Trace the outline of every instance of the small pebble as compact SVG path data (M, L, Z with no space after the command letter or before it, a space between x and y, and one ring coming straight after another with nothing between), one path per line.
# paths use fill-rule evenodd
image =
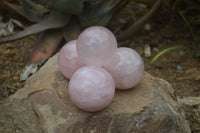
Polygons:
M177 71L181 71L183 69L182 66L178 65L177 64L176 69Z
M7 69L5 70L9 70L9 66L4 67Z
M18 81L19 79L19 77L18 76L14 76L13 79L14 81Z
M147 24L145 24L144 28L145 30L150 31L151 30L151 26L148 22Z
M15 85L15 87L19 87L20 88L22 86L20 82L17 82Z
M130 44L130 47L134 47L135 46L135 42L132 41Z
M15 92L14 89L10 89L10 92L13 93Z
M139 7L145 9L143 8L147 8L147 6L145 4L141 3L139 3Z
M154 50L157 54L159 51L158 47L154 47L153 50L153 52Z
M7 70L6 76L9 77L11 75L9 70L8 72Z
M121 18L119 18L118 21L123 24L127 23L125 22L127 21Z
M151 47L147 44L146 44L144 49L145 57L150 57L151 55Z

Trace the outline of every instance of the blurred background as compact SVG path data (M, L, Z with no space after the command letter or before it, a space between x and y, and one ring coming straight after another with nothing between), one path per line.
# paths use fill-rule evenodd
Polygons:
M125 46L135 49L143 58L145 65L145 71L155 76L166 80L171 84L175 91L177 98L182 98L188 96L200 96L200 90L200 29L200 0L55 0L0 0L0 88L0 100L4 99L15 92L24 85L24 81L32 74L38 70L46 60L59 51L63 44L71 40L76 39L80 32L89 26L98 25L104 26L110 29L117 37L119 47Z

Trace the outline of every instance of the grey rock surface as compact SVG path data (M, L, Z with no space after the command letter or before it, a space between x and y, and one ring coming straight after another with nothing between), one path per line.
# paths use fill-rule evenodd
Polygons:
M173 94L173 88L164 80L156 78L145 72L143 79L137 86L132 89L125 91L121 91L117 90L114 98L111 104L102 111L94 113L88 113L80 110L71 103L68 92L68 80L66 80L58 70L57 61L57 55L55 55L36 73L29 78L26 82L25 87L21 89L0 104L0 132L5 133L60 133L191 133L190 128L188 123L185 119L184 114L175 98Z
M178 99L178 101L180 104L185 113L186 119L189 123L190 126L193 133L200 133L200 97L184 97L186 98Z

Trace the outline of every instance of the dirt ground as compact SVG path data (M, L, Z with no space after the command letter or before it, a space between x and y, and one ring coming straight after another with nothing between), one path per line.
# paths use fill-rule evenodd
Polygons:
M192 27L194 34L194 39L193 40L189 29L186 24L177 12L172 12L168 10L163 11L157 11L152 19L148 23L146 29L144 25L138 33L133 35L130 41L124 42L119 42L120 46L130 47L136 50L142 57L144 61L145 65L145 70L154 76L164 79L170 83L174 89L176 94L177 98L180 98L188 96L200 96L200 58L194 56L193 52L200 53L199 45L200 41L199 35L200 33L199 26ZM137 5L134 3L130 3L125 9L116 16L109 26L115 32L120 30L112 27L121 27L122 30L124 26L121 26L120 23L122 20L126 20L127 22L136 20L140 18L144 12L147 12L147 9L142 6L144 5ZM155 56L160 52L168 48L175 46L187 46L190 50L177 49L169 51L162 55L152 64L150 63ZM144 52L145 50L145 46L149 46L151 49L151 56L147 57Z
M200 96L200 58L194 57L191 51L181 50L179 49L170 51L161 56L151 65L150 63L153 57L161 51L169 47L182 45L187 47L192 48L192 40L191 35L188 29L183 20L179 17L173 17L172 15L160 14L158 13L149 23L150 29L146 31L143 27L138 34L133 36L132 40L125 42L120 42L119 45L122 46L130 47L134 49L139 52L143 59L145 64L145 70L154 76L159 77L168 81L173 87L178 98L189 96ZM28 64L29 55L32 47L37 37L33 35L19 40L6 43L0 45L0 100L4 99L15 92L19 89L23 87L24 82L20 82L19 77L26 64ZM114 31L120 30L115 27L122 27L123 23L129 21L129 20L134 21L132 12L128 11L125 11L119 14L119 16L114 18L111 22L108 27ZM151 49L151 56L146 58L144 51L145 45L149 45ZM198 34L195 34L195 38L197 38L197 43L199 46Z

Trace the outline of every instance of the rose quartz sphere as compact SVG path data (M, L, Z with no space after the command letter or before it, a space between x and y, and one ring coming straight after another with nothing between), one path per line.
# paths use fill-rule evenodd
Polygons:
M101 110L107 106L112 100L114 96L115 88L114 81L111 75L104 69L100 67L96 66L86 66L77 70L71 78L71 79L69 83L69 94L72 101L77 107L85 111L92 112L98 111Z
M91 65L102 66L107 64L115 53L116 51L117 46L117 42L115 37L111 31L103 27L99 26L94 26L86 29L80 34L77 40L77 50L78 54L83 62L84 63L87 65Z
M143 61L141 57L137 52L132 49L123 47L116 49L116 55L114 56L112 60L105 68L112 75L115 82L116 88L121 89L128 89L133 87L140 82L143 76L144 72L144 65Z
M76 43L77 41L75 40L73 40L65 44L62 48L59 53L58 60L58 62L59 68L61 72L66 78L70 79L74 72L78 69L83 66L83 63L81 62L79 56L78 58Z

